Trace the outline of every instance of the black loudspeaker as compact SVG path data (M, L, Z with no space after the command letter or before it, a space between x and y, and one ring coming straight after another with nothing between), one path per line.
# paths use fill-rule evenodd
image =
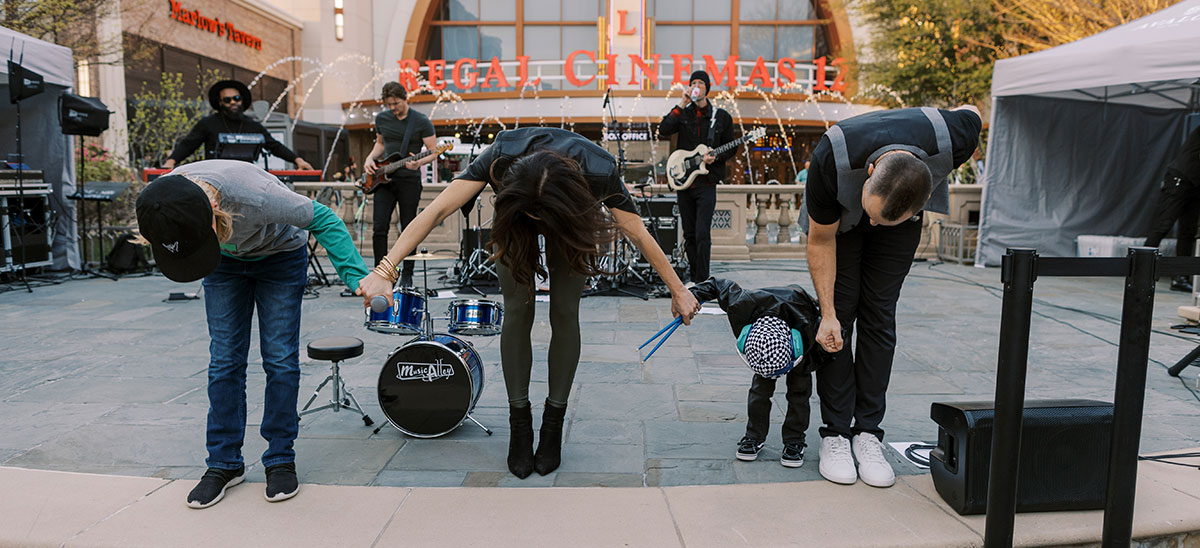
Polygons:
M30 194L22 199L17 196L0 197L0 206L4 213L2 217L3 225L4 257L0 266L0 270L16 269L22 266L28 268L50 264L52 243L48 225L48 196ZM21 215L13 215L14 208L19 211Z
M98 136L109 128L109 118L110 112L107 108L98 98L81 96L65 92L60 98L59 103L61 129L63 134L72 135Z
M1017 483L1017 512L1023 512L1103 509L1104 503L1113 415L1113 404L1090 400L1037 400L1025 402L1021 438L1021 451ZM930 417L939 425L938 446L931 452L930 465L935 488L948 505L962 515L986 513L995 403L989 402L933 402Z

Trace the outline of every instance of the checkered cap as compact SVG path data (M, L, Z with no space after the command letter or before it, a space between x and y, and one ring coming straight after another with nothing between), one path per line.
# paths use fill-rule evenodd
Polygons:
M789 370L794 362L791 330L783 320L774 316L764 316L753 323L745 341L744 356L747 363L754 372L769 378L780 376Z

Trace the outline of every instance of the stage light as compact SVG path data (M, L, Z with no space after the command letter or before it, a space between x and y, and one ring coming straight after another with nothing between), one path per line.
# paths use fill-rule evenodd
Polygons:
M90 97L84 97L70 93L64 93L59 100L59 118L62 133L68 135L77 135L98 136L109 128L109 118L110 112L107 108L98 98Z
M9 76L8 81L10 101L14 105L20 101L37 95L45 91L43 76L24 67L20 64L8 59L8 70Z

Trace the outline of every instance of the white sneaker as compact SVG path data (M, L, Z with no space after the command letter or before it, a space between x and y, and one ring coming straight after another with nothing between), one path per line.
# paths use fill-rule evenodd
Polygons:
M884 456L882 442L875 436L871 434L860 434L853 437L853 453L858 462L858 473L865 484L875 487L884 488L894 485L895 475L892 467Z
M854 484L857 480L857 475L851 450L850 440L840 436L832 436L822 438L819 454L819 472L826 479L832 482L842 484Z

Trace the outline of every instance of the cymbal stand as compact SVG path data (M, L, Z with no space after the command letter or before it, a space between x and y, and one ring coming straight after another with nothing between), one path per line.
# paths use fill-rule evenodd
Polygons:
M476 226L468 229L471 233L470 237L474 239L472 250L464 265L459 270L459 276L456 282L458 286L471 290L483 297L488 295L473 284L474 277L485 275L498 279L498 275L491 261L490 253L485 248L482 238L483 225L482 218L483 198L479 198L476 205Z

